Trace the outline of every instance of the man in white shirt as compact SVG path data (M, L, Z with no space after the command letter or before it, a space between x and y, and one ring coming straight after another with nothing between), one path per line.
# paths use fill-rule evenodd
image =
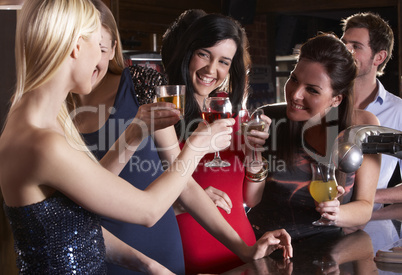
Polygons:
M359 13L342 20L343 32L342 40L350 50L354 52L355 57L359 71L355 83L354 108L363 109L371 112L377 116L382 126L388 127L398 130L402 130L402 99L387 91L377 77L384 73L384 69L392 54L394 39L392 30L388 24L381 17L376 14L370 13ZM375 198L374 210L372 220L385 219L377 216L381 216L383 204L402 203L402 185L394 187L387 188L398 161L402 169L402 160L383 154L382 159L380 175ZM374 222L370 222L365 229L369 231ZM393 234L392 239L398 237Z

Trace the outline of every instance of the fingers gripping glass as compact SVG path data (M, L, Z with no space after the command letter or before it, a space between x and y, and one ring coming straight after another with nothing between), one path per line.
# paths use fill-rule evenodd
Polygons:
M309 191L314 200L318 203L329 201L335 199L338 193L337 188L337 182L335 176L335 167L331 164L313 163L311 164L312 174L312 178L311 182L309 186ZM335 222L326 219L322 217L318 220L313 222L312 224L318 226L328 226L335 225Z
M245 113L241 118L241 130L242 134L246 134L251 132L253 130L260 131L264 131L264 130L267 126L265 121L261 119L261 115L265 114L264 113L262 109L258 109L254 111L254 113L250 116L249 117L247 110ZM252 157L252 161L250 162L250 166L260 166L264 165L263 161L259 160L257 160L255 146L253 146Z
M211 97L204 99L202 111L202 118L209 123L213 123L216 119L230 118L232 114L232 106L229 98L225 97ZM213 160L205 164L206 167L227 167L231 165L229 162L222 160L220 156L219 151L216 151Z

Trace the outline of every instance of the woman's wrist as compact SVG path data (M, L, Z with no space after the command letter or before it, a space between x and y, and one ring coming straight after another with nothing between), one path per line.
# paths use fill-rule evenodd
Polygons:
M260 162L261 164L256 165L254 164L253 166L253 161L250 162L246 165L245 174L246 179L252 182L261 182L265 180L267 178L268 174L268 164L265 158L263 156Z
M249 246L246 244L244 244L244 246L239 253L238 257L244 262L246 263L251 261L254 260L253 257L253 247Z
M197 140L198 137L192 135L187 139L183 148L182 147L182 151L184 150L188 150L192 151L192 154L201 158L206 154L208 153L208 149L210 149L206 146L201 145Z

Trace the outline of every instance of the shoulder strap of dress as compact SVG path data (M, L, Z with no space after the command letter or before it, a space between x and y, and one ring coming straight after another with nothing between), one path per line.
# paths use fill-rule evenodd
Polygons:
M153 102L155 95L155 86L163 85L167 85L167 80L163 74L151 68L147 68L142 66L137 65L133 65L128 67L130 71L130 74L132 78L136 96L140 105L151 103Z

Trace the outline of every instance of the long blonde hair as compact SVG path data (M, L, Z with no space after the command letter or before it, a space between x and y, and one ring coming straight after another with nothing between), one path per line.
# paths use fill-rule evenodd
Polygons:
M51 79L60 66L72 51L79 38L88 39L100 26L99 13L90 0L31 0L25 2L17 22L16 43L15 49L17 82L15 94L12 99L12 107L20 100L24 93L31 91L39 87ZM95 159L87 148L81 136L71 120L67 106L67 101L65 101L60 110L57 119L64 130L67 141L76 148L85 151L94 161Z
M17 26L15 51L17 80L15 92L12 99L12 107L16 104L24 94L39 87L51 79L72 50L79 37L86 39L100 27L99 13L89 0L30 0L25 2L18 18ZM17 274L15 262L15 254L12 250L13 239L10 227L3 212L3 198L0 190L0 273ZM79 147L86 152L91 159L96 160L87 148L79 133L72 122L67 109L67 104L65 101L59 112L57 119L64 130L67 141L71 144Z

